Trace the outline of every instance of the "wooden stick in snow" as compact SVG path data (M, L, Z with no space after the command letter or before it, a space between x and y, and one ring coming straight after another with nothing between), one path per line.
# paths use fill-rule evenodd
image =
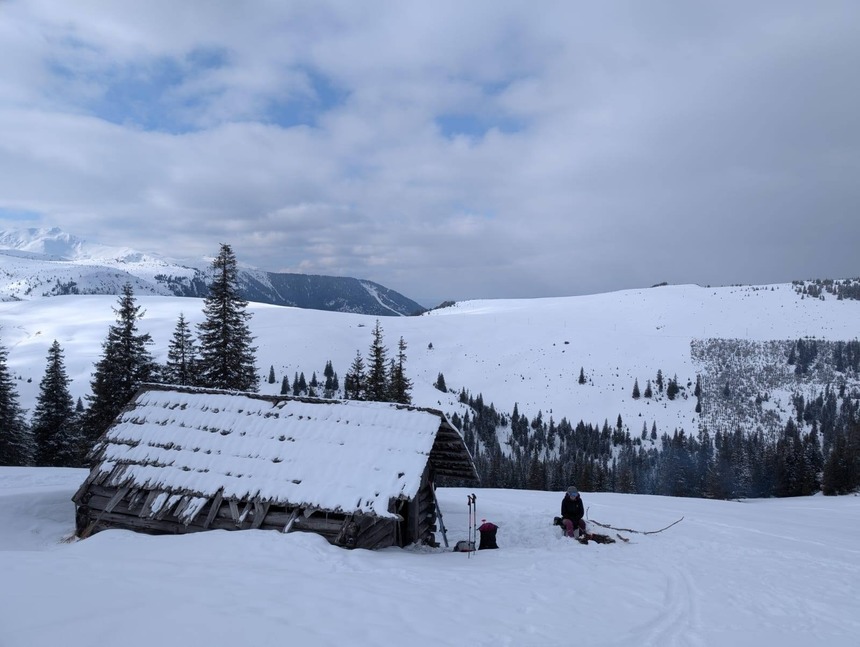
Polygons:
M648 535L660 533L675 525L684 519L684 516L665 527L658 530L650 531L645 531L623 528L619 528L590 519L588 521L601 527L617 531Z

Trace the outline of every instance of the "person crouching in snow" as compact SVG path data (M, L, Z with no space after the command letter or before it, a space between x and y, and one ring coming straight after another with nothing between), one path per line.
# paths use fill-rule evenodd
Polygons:
M565 536L576 538L583 536L587 536L586 531L586 524L584 520L584 505L576 487L570 486L561 504L561 514L564 531Z

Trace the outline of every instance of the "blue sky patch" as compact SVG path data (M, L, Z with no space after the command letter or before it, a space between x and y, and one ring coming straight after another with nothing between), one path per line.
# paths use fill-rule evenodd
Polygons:
M311 69L304 70L309 87L309 93L299 96L291 96L288 100L271 102L263 118L266 122L286 128L298 126L316 127L321 115L344 104L349 96L349 92L333 83L331 79Z
M188 99L171 93L187 81L201 75L209 70L221 68L229 63L229 56L226 50L218 48L199 48L193 50L181 59L162 57L126 65L115 65L97 69L89 68L75 69L56 59L50 66L51 71L57 76L71 83L80 82L96 86L102 90L96 97L84 102L84 108L92 115L115 124L130 125L143 129L177 133L190 131L195 129L186 117L191 109L198 107L203 108L212 96L198 93ZM86 48L84 44L70 43L71 47L77 49Z
M19 209L11 207L4 207L0 206L0 220L23 221L36 221L41 218L41 214L37 212L24 209Z

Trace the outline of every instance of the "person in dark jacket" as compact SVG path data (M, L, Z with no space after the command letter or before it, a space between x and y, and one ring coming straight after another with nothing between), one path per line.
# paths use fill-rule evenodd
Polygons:
M574 486L569 487L561 504L561 514L564 531L565 536L577 538L581 536L587 537L586 528L586 524L584 520L584 506L578 491Z

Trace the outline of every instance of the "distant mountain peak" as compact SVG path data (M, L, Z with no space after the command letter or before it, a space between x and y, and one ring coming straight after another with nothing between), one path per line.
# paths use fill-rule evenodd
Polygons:
M178 261L124 247L115 247L90 243L57 227L0 231L0 301L28 299L69 294L120 294L123 284L130 283L137 294L170 295L185 297L205 297L210 283L211 259ZM381 285L355 278L271 273L240 263L239 281L244 298L251 301L304 308L369 314L381 316L418 314L424 310L419 304Z

